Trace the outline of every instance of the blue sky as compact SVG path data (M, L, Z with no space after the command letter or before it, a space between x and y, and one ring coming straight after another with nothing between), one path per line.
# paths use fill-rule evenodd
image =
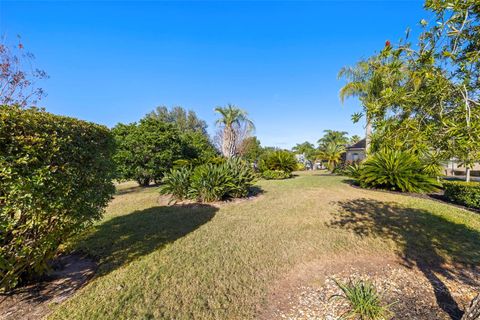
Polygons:
M337 94L342 84L336 76L341 66L350 65L382 48L386 40L394 42L401 37L408 26L415 28L427 14L422 8L422 1L309 1L283 2L227 1L207 2L197 1L177 2L155 1L141 2L87 1L71 2L65 1L33 2L0 0L0 33L13 43L19 33L27 49L36 55L35 65L47 71L51 78L41 84L49 94L41 103L48 111L104 124L110 127L117 123L137 121L157 105L179 105L192 110L208 122L210 132L214 132L215 106L233 103L248 111L257 128L256 134L264 145L288 148L306 140L315 142L325 129L343 130L362 136L363 124L351 124L350 115L361 108L354 99L342 106Z

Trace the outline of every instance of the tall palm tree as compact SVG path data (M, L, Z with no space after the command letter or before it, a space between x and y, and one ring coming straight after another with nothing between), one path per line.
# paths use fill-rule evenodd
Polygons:
M220 118L216 120L216 124L222 128L222 136L221 149L222 153L225 157L230 158L236 155L240 137L240 130L244 129L250 132L255 129L253 122L248 117L248 113L232 104L228 104L226 107L216 107L214 111L220 114Z
M365 114L366 120L365 134L366 140L366 152L368 152L370 145L372 129L372 118L375 113L378 112L378 101L380 98L383 87L382 75L376 71L375 64L379 61L374 57L368 60L360 61L353 67L345 67L340 70L338 77L347 79L347 83L341 89L339 94L342 104L346 98L353 97L358 97L363 107L363 113L358 113L353 115L352 119L356 122Z

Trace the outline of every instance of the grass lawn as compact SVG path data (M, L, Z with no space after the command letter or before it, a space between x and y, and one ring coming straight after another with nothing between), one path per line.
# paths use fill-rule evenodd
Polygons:
M345 178L318 173L302 173L293 179L281 181L260 181L259 185L265 192L256 198L217 205L186 205L169 206L154 188L141 189L132 184L123 184L108 208L104 220L74 245L99 259L100 265L98 276L71 299L54 310L50 317L57 319L254 319L264 308L269 291L274 283L281 279L297 265L311 261L339 261L348 256L394 256L421 270L426 277L434 277L438 272L448 270L449 275L460 279L463 271L480 263L480 215L435 201L355 188L344 182Z

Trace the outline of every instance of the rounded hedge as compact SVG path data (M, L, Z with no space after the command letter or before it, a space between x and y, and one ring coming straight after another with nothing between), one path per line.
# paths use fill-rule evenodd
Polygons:
M111 159L114 147L114 141L107 127L71 118L55 115L36 109L24 109L8 106L0 106L0 291L8 290L18 284L20 280L26 277L43 273L48 268L47 263L55 254L60 244L68 237L80 231L88 224L101 217L103 211L114 191L112 180L114 170Z
M480 209L480 183L476 182L454 181L443 181L444 195L449 201L469 207L473 208Z

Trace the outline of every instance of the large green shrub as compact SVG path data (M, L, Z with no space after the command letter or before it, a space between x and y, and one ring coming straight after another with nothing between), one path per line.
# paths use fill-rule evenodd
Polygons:
M235 198L247 196L250 188L255 180L255 174L252 168L245 162L239 159L234 158L218 163L209 163L198 166L193 169L186 167L173 170L166 174L162 181L162 185L159 191L163 194L169 194L176 200L192 199L202 202L210 202L217 201L228 198Z
M418 157L411 153L388 149L384 149L375 153L363 163L360 172L354 173L359 175L358 179L361 186L368 188L375 188L400 191L405 192L427 192L435 190L438 186L436 180L423 171L424 167Z
M100 217L115 189L112 183L113 169L111 157L113 152L114 140L106 127L33 109L22 110L14 107L1 106L0 112L0 291L14 287L23 278L46 271L48 259L52 258L59 246L65 239Z
M289 174L294 171L297 167L297 162L294 154L288 151L280 150L269 152L262 156L259 162L259 167L260 171L273 170L282 171Z
M151 181L158 182L163 178L164 174L174 167L177 160L187 160L191 162L199 162L203 163L216 155L215 151L207 136L201 132L195 131L180 131L176 124L164 121L158 118L147 116L137 123L127 125L121 124L116 125L112 130L115 136L117 146L114 158L117 168L117 178L123 180L135 180L141 185L149 185Z
M151 181L160 180L165 172L173 167L174 160L183 159L182 146L182 142L180 138L180 133L173 124L167 123L151 117L143 118L137 125L136 123L127 125L119 124L112 129L115 136L117 146L114 158L117 168L117 178L126 180L129 179L135 180L141 185L148 185Z
M445 191L444 195L449 201L473 208L480 209L480 183L475 182L453 181L444 181L443 186Z

